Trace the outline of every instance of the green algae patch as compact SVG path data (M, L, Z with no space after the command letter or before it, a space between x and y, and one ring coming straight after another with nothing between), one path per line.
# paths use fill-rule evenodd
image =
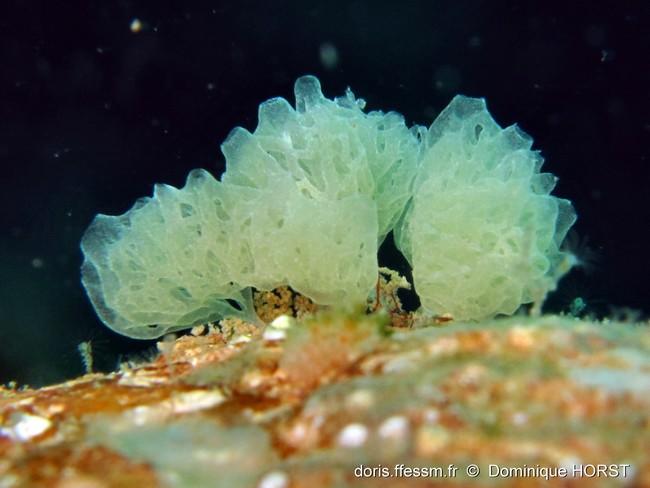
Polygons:
M263 430L253 426L224 427L211 420L188 418L170 422L162 425L130 426L121 430L109 419L98 419L92 425L88 434L90 440L111 448L133 460L150 463L155 469L160 480L164 485L185 488L204 486L223 488L254 486L267 467L277 461L271 449L269 435Z

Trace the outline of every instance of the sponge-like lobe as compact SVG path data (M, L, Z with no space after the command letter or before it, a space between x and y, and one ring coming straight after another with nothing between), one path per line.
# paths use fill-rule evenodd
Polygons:
M81 246L85 256L82 272L82 281L101 319L113 330L133 338L153 338L165 333L229 316L240 316L252 322L256 319L249 292L250 287L269 290L281 285L289 285L319 303L328 304L364 301L376 278L376 211L372 201L356 194L339 200L317 202L302 195L291 181L279 182L269 191L223 184L201 169L189 174L186 186L180 190L166 185L156 185L153 198L140 200L127 214L117 217L98 215L85 234Z
M234 130L221 148L226 158L226 171L220 183L203 169L191 172L183 189L157 184L152 198L141 199L124 216L97 215L80 243L85 256L81 279L101 320L115 331L134 338L150 338L231 315L257 321L250 298L250 287L267 290L286 284L320 304L363 303L377 279L377 245L401 214L410 193L419 141L396 114L362 113L363 101L356 101L351 93L336 101L325 100L315 77L303 77L296 82L296 111L283 99L273 99L260 106L260 123L254 135L240 128Z
M168 332L221 318L227 315L251 317L252 306L241 286L233 282L231 276L238 267L248 268L252 267L252 259L245 246L230 239L227 230L218 224L224 200L219 183L205 171L197 170L189 175L187 184L182 191L166 185L156 185L153 197L139 200L130 211L120 216L98 215L84 234L81 245L85 258L82 268L82 281L97 312L104 323L117 332L135 338L154 338ZM228 299L237 301L241 311L229 303Z
M522 303L539 302L568 268L565 264L567 256L558 249L575 218L570 202L549 195L557 180L552 174L538 173L543 161L538 152L529 150L533 140L515 126L501 129L487 111L484 100L457 96L433 123L425 138L420 171L409 207L395 233L396 243L412 265L415 288L425 309L433 313L451 313L456 320L480 319L500 314L512 314Z
M380 244L397 222L411 194L412 184L416 173L420 144L420 128L407 129L403 117L395 112L384 113L379 111L364 113L365 101L354 97L349 88L345 96L330 100L323 96L319 82L314 76L305 76L298 79L295 85L296 110L283 98L270 99L259 106L259 125L253 135L241 128L235 129L221 147L228 163L228 168L222 179L225 183L262 188L275 184L278 175L289 175L303 195L315 200L337 200L354 195L363 195L373 201L377 209L378 233L377 239Z
M310 75L296 80L296 108L280 97L260 104L258 128L252 133L236 127L221 147L227 163L221 182L202 169L191 172L183 189L157 184L152 198L141 199L122 216L98 215L84 235L81 246L85 256L81 279L101 320L113 330L133 338L153 338L172 331L233 315L257 322L251 299L251 288L269 290L286 284L322 305L363 303L377 280L377 247L392 229L397 243L413 267L414 285L425 309L435 313L449 312L457 319L479 319L513 312L523 303L540 302L573 261L558 248L576 217L569 202L550 196L556 177L539 172L543 159L531 149L532 140L514 126L502 130L487 112L484 100L456 97L427 131L420 127L407 128L401 114L363 111L365 102L348 91L345 96L330 101L323 96L318 80Z

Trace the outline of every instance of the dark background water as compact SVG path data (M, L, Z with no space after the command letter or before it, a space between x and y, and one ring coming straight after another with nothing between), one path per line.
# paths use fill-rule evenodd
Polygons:
M114 368L117 358L152 345L118 337L99 323L79 283L79 238L96 213L119 214L130 208L136 198L150 194L155 181L181 186L189 169L202 166L217 174L224 170L219 145L236 124L254 130L258 103L276 95L292 100L292 84L300 74L317 74L328 97L340 95L348 85L374 109L397 110L411 123L429 124L455 93L486 97L490 111L502 126L516 122L534 138L546 159L545 169L561 177L555 194L573 200L579 216L576 229L601 256L593 274L572 273L549 303L551 310L563 309L577 295L587 300L587 310L600 315L626 313L622 306L649 312L650 262L648 258L650 99L648 2L518 1L380 1L164 2L160 1L68 2L3 0L0 10L0 183L0 383L14 379L40 386L83 371L76 345L93 339L96 360L103 368ZM143 27L135 33L135 18Z

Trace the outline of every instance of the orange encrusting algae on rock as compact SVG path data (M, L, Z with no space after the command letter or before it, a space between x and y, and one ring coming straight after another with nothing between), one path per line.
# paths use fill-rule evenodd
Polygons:
M389 326L385 317L331 311L300 320L281 317L262 330L234 323L226 335L214 326L160 345L164 353L151 362L108 374L94 374L38 390L1 389L0 403L0 478L9 486L275 486L382 486L525 486L650 486L650 328L647 324L593 323L555 316L536 318L518 317L475 324L452 323L443 327L397 329ZM485 472L487 465L563 467L602 463L630 464L627 478L607 478L489 478ZM393 468L401 463L411 467L457 466L460 470L454 478L415 478L354 476L357 466ZM469 462L482 466L483 474L470 480L463 472Z

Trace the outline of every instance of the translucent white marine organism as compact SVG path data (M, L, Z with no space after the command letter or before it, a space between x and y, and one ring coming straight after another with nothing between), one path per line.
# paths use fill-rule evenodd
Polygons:
M204 170L193 170L182 189L157 184L152 198L141 199L122 216L97 215L82 239L82 281L101 320L115 331L135 338L150 338L231 315L257 321L250 297L251 288L269 290L285 284L323 305L364 303L378 277L377 247L393 229L397 245L413 266L414 285L425 309L433 313L449 313L458 319L477 319L515 311L521 303L540 302L570 265L559 245L576 217L569 202L549 195L556 177L539 172L543 158L530 149L532 140L515 127L501 129L488 113L483 100L457 96L428 130L418 126L408 129L401 114L363 111L365 102L348 92L332 101L323 96L318 79L306 75L295 82L296 108L280 97L260 104L258 128L252 133L240 127L233 130L222 146L227 168L219 182Z

